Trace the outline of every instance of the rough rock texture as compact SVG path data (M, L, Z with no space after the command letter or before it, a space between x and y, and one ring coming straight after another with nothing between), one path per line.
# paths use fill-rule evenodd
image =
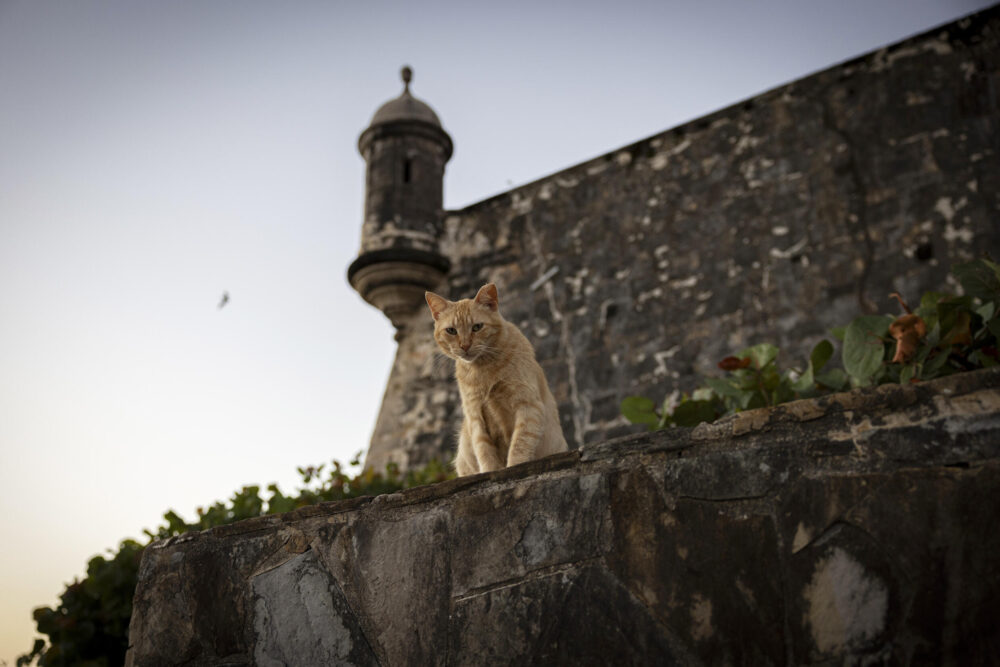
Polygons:
M438 246L452 264L446 283L436 291L452 298L470 297L488 280L499 284L502 311L532 340L560 407L566 437L572 448L629 432L617 409L623 396L636 393L660 397L676 389L687 391L722 358L750 344L767 341L778 344L786 361L801 360L830 327L842 325L866 310L897 311L886 295L895 290L915 301L923 291L958 289L945 281L950 265L985 251L1000 258L1000 6L795 82L445 216ZM452 455L461 412L449 362L436 356L427 309L418 302L416 314L403 324L399 349L366 462L379 469L391 459L405 467Z
M509 469L384 496L325 504L156 543L146 549L134 602L128 666L235 665L754 664L990 664L1000 652L1000 558L1000 368L909 386L888 386L748 412L712 425L622 438Z

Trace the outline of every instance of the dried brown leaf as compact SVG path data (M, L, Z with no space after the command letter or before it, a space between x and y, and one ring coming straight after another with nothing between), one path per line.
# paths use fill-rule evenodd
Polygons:
M889 333L897 342L896 351L891 363L905 363L914 356L920 339L926 334L926 324L918 315L909 314L898 317L889 327Z
M741 359L734 356L728 356L718 363L719 368L726 371L731 371L746 368L751 364L751 358L748 356Z

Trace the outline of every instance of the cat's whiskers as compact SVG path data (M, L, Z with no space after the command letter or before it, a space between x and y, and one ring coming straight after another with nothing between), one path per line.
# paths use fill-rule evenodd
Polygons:
M501 353L501 349L497 347L482 344L477 350L478 354L477 358L482 358L488 361L494 361L500 357Z
M453 359L440 350L436 350L434 355L430 361L429 373L434 376L438 376L447 377L451 375Z

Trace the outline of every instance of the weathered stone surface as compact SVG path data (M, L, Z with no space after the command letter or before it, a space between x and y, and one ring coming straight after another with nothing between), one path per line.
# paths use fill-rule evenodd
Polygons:
M130 632L129 666L216 665L730 664L988 664L1000 647L995 615L1000 601L1000 532L994 529L1000 510L1000 367L909 386L883 386L756 412L735 429L736 418L707 427L632 436L512 468L371 499L329 503L154 544L145 551Z
M252 583L254 598L254 664L264 667L281 667L285 665L334 665L339 664L374 665L378 662L368 645L354 615L335 581L319 563L313 552L307 551L276 568L255 577Z
M616 518L613 548L608 559L611 567L637 598L643 601L665 626L685 637L691 650L708 664L781 664L784 660L783 621L785 612L780 579L774 575L781 570L774 522L766 505L756 505L751 501L720 505L717 501L676 497L671 482L656 478L659 471L637 468L619 474L612 482L611 512Z
M884 295L898 290L912 302L924 291L957 289L946 278L951 265L986 252L1000 258L1000 142L1000 6L793 82L730 107L446 215L440 230L440 250L452 262L446 283L437 292L453 298L469 297L488 280L499 284L502 311L532 341L560 408L565 435L572 448L600 442L630 432L617 407L625 396L638 393L658 399L675 390L689 391L725 357L753 343L774 342L788 364L801 363L817 340L868 309L896 312ZM390 459L406 466L452 455L461 409L448 361L437 358L426 309L419 303L416 314L407 322L366 462L379 469Z
M456 500L452 512L453 533L450 548L452 559L452 585L455 595L466 595L472 591L503 583L561 563L576 562L599 556L607 543L606 534L609 524L606 480L603 475L596 473L584 476L528 480L488 495L471 495Z
M616 579L600 566L591 564L560 570L456 601L449 649L450 665L651 665L686 665L684 650L674 648L665 631L645 607L632 597Z
M138 589L133 601L133 621L129 630L130 643L143 645L145 649L137 660L134 654L127 658L129 664L138 667L180 664L205 665L231 665L250 664L250 650L253 645L252 628L243 622L252 613L253 601L246 591L246 579L271 553L283 551L289 535L281 530L264 534L237 534L235 539L220 539L208 532L195 536L189 535L159 543L159 548L165 550L162 558L144 560L140 578L152 576L148 568L154 567L157 586L153 589Z
M383 664L404 665L444 665L445 653L438 648L444 644L449 605L450 559L446 515L440 511L417 509L383 513L376 510L349 518L349 523L337 532L335 540L328 541L329 532L323 532L315 543L334 575L344 582L344 589L365 620L364 627Z
M1000 484L1000 464L992 462L927 470L900 470L890 474L802 478L788 490L780 512L784 542L792 547L788 562L789 586L794 591L792 620L798 625L796 655L816 662L848 653L874 658L889 653L919 664L979 664L1000 647L995 615L1000 598L1000 560L985 556L1000 549L1000 536L994 528Z

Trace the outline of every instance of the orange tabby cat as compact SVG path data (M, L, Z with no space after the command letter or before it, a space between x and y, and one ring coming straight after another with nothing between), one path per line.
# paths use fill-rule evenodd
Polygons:
M530 343L516 326L503 319L499 312L497 287L491 283L481 288L475 298L452 302L428 291L425 296L435 322L434 337L444 354L456 360L455 374L460 392L464 414L455 464L457 473L462 476L495 470L568 450L560 425L557 406Z

